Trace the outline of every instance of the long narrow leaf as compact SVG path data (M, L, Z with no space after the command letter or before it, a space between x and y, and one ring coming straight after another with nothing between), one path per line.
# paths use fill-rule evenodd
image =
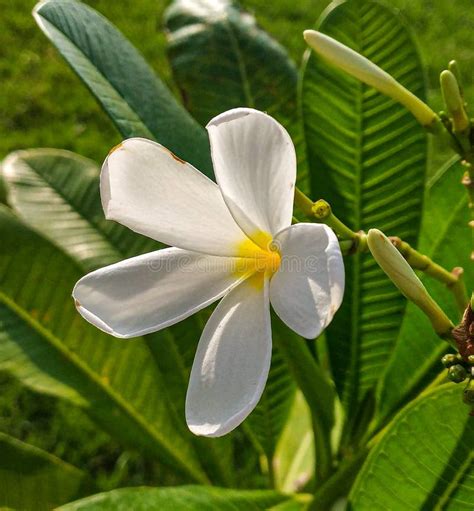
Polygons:
M39 26L94 95L111 118L124 138L135 136L155 139L208 175L213 175L206 133L177 102L169 90L155 74L139 53L121 33L105 18L89 6L74 0L46 0L35 7L33 14Z

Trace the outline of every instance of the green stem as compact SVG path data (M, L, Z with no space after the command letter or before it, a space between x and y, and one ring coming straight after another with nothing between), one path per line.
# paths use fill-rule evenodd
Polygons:
M347 253L351 253L355 251L361 252L366 250L366 238L365 233L358 233L353 231L334 215L328 202L322 199L314 202L296 187L295 192L295 203L304 214L312 221L323 223L333 229L340 239L341 242L352 242L346 244L344 249Z
M335 216L329 203L322 199L320 199L313 204L312 209L314 218L330 227L343 239L351 240L356 242L360 236L360 234L353 231Z
M442 283L452 292L459 310L463 315L469 299L463 278L463 269L459 267L455 268L450 272L432 260L427 256L414 249L406 242L397 237L389 237L393 244L403 256L411 267L421 271Z
M334 422L334 409L335 391L333 386L320 367L314 360L306 343L286 328L283 335L277 337L278 347L307 402L312 414L315 444L317 454L315 476L318 485L327 479L332 471L332 455L330 435Z
M470 212L470 220L469 225L471 228L471 244L472 248L471 255L471 260L474 260L474 173L473 162L474 158L472 155L470 158L466 158L462 163L466 170L461 183L465 186L468 196L468 205Z
M313 213L312 209L314 202L308 197L297 187L295 187L295 194L294 199L295 203L308 218L313 218Z
M326 511L331 508L332 504L339 498L347 495L357 475L369 452L369 448L365 447L358 452L355 456L342 462L338 469L323 485L319 487L315 493L312 501L306 511Z

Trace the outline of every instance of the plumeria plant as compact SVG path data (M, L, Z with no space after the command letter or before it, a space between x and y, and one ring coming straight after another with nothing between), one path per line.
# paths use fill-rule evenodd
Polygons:
M302 35L308 45L299 71L284 49L257 25L253 17L231 0L173 0L164 15L170 61L182 105L117 29L95 10L76 0L48 0L37 5L33 13L37 23L102 106L121 134L122 142L112 149L101 166L74 153L49 148L13 152L1 164L8 202L0 208L0 368L38 393L45 393L84 411L127 452L138 452L151 468L147 487L118 482L115 489L105 488L82 468L0 433L0 505L23 510L61 509L65 511L114 509L211 510L472 510L474 506L474 329L473 268L474 138L457 63L453 60L439 77L446 110L436 114L425 102L425 75L414 37L398 13L374 0L337 1ZM428 166L428 138L452 153L440 170Z

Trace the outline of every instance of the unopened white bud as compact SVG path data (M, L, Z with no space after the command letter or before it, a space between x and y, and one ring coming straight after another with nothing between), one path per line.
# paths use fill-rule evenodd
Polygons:
M469 119L465 111L463 98L462 98L458 82L454 74L448 70L444 70L440 76L440 83L445 104L448 112L452 119L453 124L453 128L456 133L464 133L469 127Z
M429 294L426 289L409 264L386 236L379 229L372 229L368 231L367 242L370 250L375 260L390 279L397 287L405 297L417 305L429 318L435 330L438 334L443 335L450 331L453 324Z
M313 50L330 63L402 104L412 113L422 126L429 127L437 120L437 114L422 101L398 82L390 75L365 57L334 39L320 32L312 30L306 30L303 35L307 43Z

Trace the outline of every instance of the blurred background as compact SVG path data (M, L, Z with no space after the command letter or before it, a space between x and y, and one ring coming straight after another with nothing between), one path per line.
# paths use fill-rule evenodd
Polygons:
M111 123L63 60L37 27L31 15L34 0L0 0L0 160L13 150L37 147L50 147L68 149L100 162L120 138ZM88 468L103 490L121 484L144 484L153 479L153 470L144 459L131 452L124 452L102 432L98 430L83 413L46 396L37 396L0 373L0 430L44 449L74 464ZM390 0L389 4L400 10L415 33L428 70L429 89L428 102L437 111L442 107L437 77L449 60L456 58L460 66L467 100L472 103L474 99L474 6L471 0ZM165 49L166 37L162 27L162 16L168 2L164 0L139 0L125 1L89 0L85 1L111 20L142 53L151 65L175 92ZM241 0L242 6L255 15L258 22L289 51L292 58L299 64L305 47L301 31L312 26L329 2L320 0Z

